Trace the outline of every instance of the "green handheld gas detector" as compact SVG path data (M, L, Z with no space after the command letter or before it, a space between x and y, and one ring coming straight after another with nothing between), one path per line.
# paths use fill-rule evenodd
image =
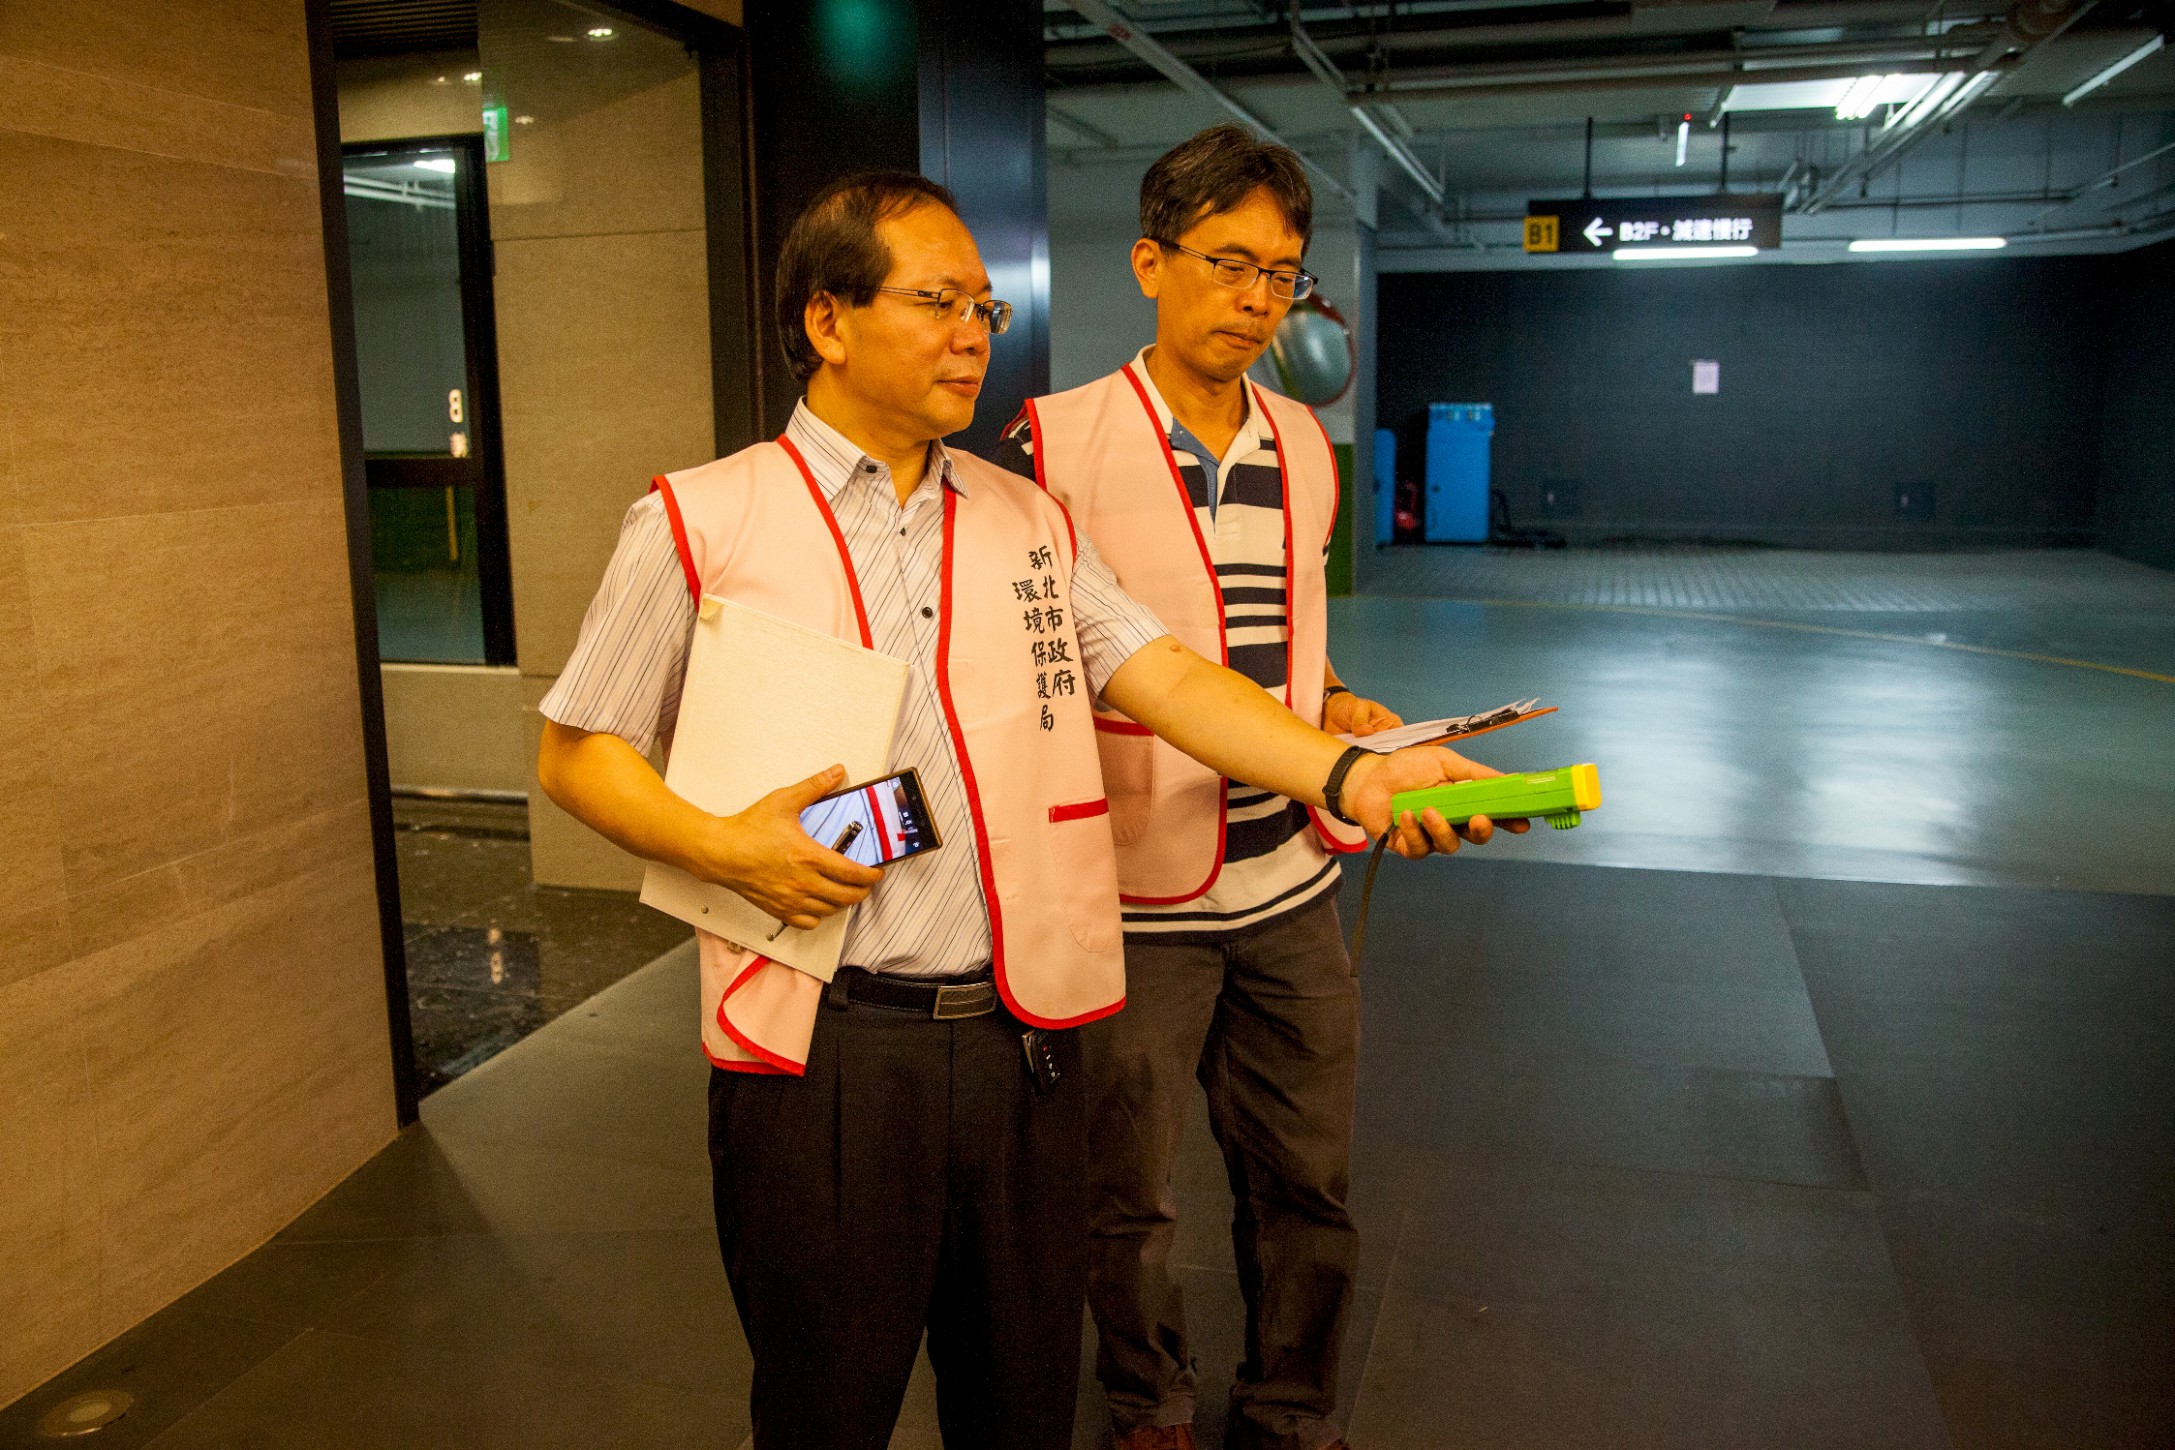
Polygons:
M1578 826L1582 811L1595 809L1602 803L1597 768L1589 763L1555 769L1438 785L1392 796L1393 820L1400 820L1408 810L1416 815L1432 807L1453 827L1481 814L1497 820L1539 817L1558 830Z

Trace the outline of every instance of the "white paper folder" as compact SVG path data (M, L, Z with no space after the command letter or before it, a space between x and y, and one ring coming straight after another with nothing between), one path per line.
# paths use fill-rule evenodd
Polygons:
M700 603L665 780L671 790L708 813L736 814L767 794L838 763L846 769L843 785L876 779L886 773L910 668L904 662L724 599L706 596ZM650 863L639 899L658 910L828 982L837 970L850 909L827 916L812 930L787 929L771 942L779 922L725 887L700 881L672 866Z

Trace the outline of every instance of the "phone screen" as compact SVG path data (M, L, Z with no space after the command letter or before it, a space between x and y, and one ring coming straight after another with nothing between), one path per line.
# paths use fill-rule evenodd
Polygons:
M916 772L910 769L821 798L802 811L799 822L811 838L863 865L881 866L942 844L923 797Z

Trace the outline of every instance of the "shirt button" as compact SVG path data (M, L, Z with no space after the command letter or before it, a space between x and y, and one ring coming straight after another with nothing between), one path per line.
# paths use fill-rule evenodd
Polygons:
M921 608L921 615L926 619L934 617L934 609L926 605Z

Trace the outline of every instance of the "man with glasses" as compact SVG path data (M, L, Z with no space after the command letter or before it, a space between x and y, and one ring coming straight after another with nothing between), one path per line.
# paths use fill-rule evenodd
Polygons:
M567 668L545 699L539 778L552 799L625 849L725 886L794 927L852 907L841 969L829 984L702 932L701 1031L711 1062L709 1131L719 1243L753 1359L751 1410L758 1450L886 1445L925 1332L949 1450L1060 1450L1071 1443L1086 1258L1084 1119L1075 1027L1120 1010L1125 990L1114 859L1089 702L1100 696L1217 770L1334 808L1384 831L1394 790L1490 773L1439 748L1359 759L1242 678L1188 651L1122 590L1052 497L938 441L970 423L992 342L1010 320L946 191L916 175L868 172L831 185L794 221L780 254L776 292L784 351L807 390L782 438L665 478L633 509ZM672 732L699 598L726 597L905 661L911 670L890 768L916 768L943 846L878 871L810 840L798 813L844 783L835 767L726 818L705 814L669 792L643 752ZM1456 844L1434 812L1393 827L1401 854ZM779 730L791 730L795 680L778 679Z
M1313 1450L1342 1442L1334 1418L1338 1354L1352 1295L1357 1238L1346 1208L1358 1036L1358 995L1335 912L1336 854L1362 849L1367 833L1306 800L1234 779L1169 747L1108 693L1096 722L1123 892L1128 1010L1081 1033L1089 1100L1090 1298L1100 1337L1098 1364L1121 1450L1189 1450L1197 1379L1171 1256L1176 1212L1170 1181L1192 1079L1201 1082L1236 1201L1233 1237L1248 1323L1225 1442L1235 1447ZM1153 609L1177 639L1251 680L1311 727L1364 734L1401 723L1394 713L1346 689L1327 658L1324 558L1336 514L1337 468L1326 434L1308 409L1245 380L1289 308L1316 285L1302 264L1311 226L1311 192L1296 155L1226 124L1201 133L1154 162L1143 179L1133 273L1156 307L1156 340L1114 375L1029 403L994 457L1059 498L1131 595ZM1475 820L1470 839L1487 840L1490 823Z

